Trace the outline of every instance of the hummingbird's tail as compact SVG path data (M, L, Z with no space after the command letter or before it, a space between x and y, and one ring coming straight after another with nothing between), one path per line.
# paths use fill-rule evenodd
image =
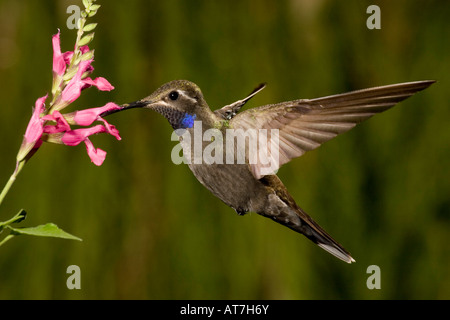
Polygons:
M267 176L260 180L267 186L270 186L273 193L269 194L263 210L258 212L259 214L269 218L293 230L302 234L315 243L320 247L336 257L348 263L355 262L348 251L334 239L306 213L297 205L277 176L273 175Z
M295 231L299 232L303 234L309 239L315 243L320 247L336 257L348 263L355 262L348 251L340 244L335 240L319 225L300 208L298 206L295 211L302 224L298 229L291 228Z
M264 216L272 218L275 221L297 232L301 233L320 247L336 257L348 263L355 262L348 251L334 239L308 215L298 206L295 208L286 207L276 215L270 215L264 214Z

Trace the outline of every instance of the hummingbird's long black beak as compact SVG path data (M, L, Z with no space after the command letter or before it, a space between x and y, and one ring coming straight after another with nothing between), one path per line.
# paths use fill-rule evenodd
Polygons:
M103 117L119 112L130 109L135 108L145 107L148 103L144 101L140 100L138 101L133 102L126 104L120 105L120 109L112 110L104 112L99 116Z

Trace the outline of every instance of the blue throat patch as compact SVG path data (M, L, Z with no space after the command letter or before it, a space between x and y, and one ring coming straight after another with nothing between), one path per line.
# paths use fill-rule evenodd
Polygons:
M196 115L195 114L193 115L186 113L185 114L181 121L181 128L185 128L184 129L188 128L192 128L194 125L194 120L196 119Z

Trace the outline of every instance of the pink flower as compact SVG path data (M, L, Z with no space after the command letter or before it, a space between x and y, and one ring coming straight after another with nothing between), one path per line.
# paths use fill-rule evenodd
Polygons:
M91 66L93 59L89 60L81 61L78 67L77 73L69 82L62 92L61 96L61 100L69 104L76 100L80 95L82 90L91 86L96 86L99 90L104 91L109 91L115 88L104 78L100 77L93 80L90 78L82 79L83 74L86 72L90 72L93 70Z
M60 32L59 29L57 34L56 34L52 37L53 53L53 70L54 74L61 76L65 75L64 74L66 69L66 65L68 65L73 55L73 52L68 51L70 52L61 53L60 44Z
M79 49L82 54L84 54L89 51L89 49L88 45L83 45L85 46L81 46Z
M99 148L96 149L88 138L87 137L84 141L86 146L88 155L93 163L98 166L100 166L104 161L107 153L103 150Z
M119 106L111 102L102 107L76 111L70 114L63 115L58 111L42 116L42 114L45 110L44 103L48 95L37 99L34 110L25 134L24 141L17 157L19 162L26 158L30 158L42 144L42 137L44 133L46 137L44 140L55 143L62 143L68 146L75 146L83 142L85 143L88 155L93 163L100 167L106 156L106 152L99 148L95 148L93 144L89 139L89 136L100 133L108 133L114 136L117 140L121 140L119 133L115 126L110 124L104 119L99 116L104 112L121 108ZM69 122L79 125L86 126L90 125L95 121L102 121L103 125L99 124L92 127L75 129L71 129ZM51 121L56 124L47 124Z
M88 68L93 60L88 60L86 61L81 61L78 67L78 69L76 75L71 79L62 92L61 99L62 100L68 103L71 103L77 99L80 95L83 88L84 84L81 78L83 74Z
M119 133L115 126L110 124L104 119L100 117L100 113L101 114L108 111L121 109L121 107L114 103L110 102L105 105L105 106L97 108L93 108L82 110L76 111L72 113L66 114L65 117L68 121L74 124L85 126L89 126L95 121L103 121L106 131L106 132L114 136L117 140L121 140Z
M76 68L76 73L65 86L63 78L74 54L72 50L61 54L60 41L60 30L52 38L53 54L53 83L52 92L54 96L51 105L47 111L44 105L48 94L36 100L35 107L25 133L23 142L17 156L17 163L28 160L37 151L44 141L56 143L62 143L69 146L75 146L84 141L89 156L94 164L101 165L105 159L106 152L94 146L88 137L100 133L108 133L114 136L117 140L122 140L115 126L110 124L99 115L105 112L121 108L114 103L109 103L102 107L83 110L61 115L60 111L79 97L83 89L93 86L104 92L115 88L104 78L100 77L94 79L87 77L94 69L92 65L93 59L88 59L94 55L88 54L77 64L72 67ZM95 120L103 123L88 128L72 129L70 125L90 126ZM86 45L79 48L81 55L89 53L89 47ZM62 92L57 89L61 88Z
M91 125L95 121L100 119L100 114L109 111L122 109L117 104L110 102L105 105L105 106L97 108L93 108L82 110L76 111L70 114L66 114L66 119L70 119L74 122L79 125L86 126Z
M105 126L101 125L97 125L89 128L84 128L72 130L65 132L61 139L61 142L69 146L75 146L83 142L85 143L87 150L88 155L93 163L99 166L102 164L106 156L106 152L98 148L96 149L91 142L88 137L94 134L109 132L109 131ZM122 139L118 135L117 129L117 134L116 138L119 140ZM113 127L115 126L109 125Z
M70 126L67 121L59 111L54 111L53 114L42 117L42 119L56 122L56 125L45 125L43 129L44 133L48 133L51 134L64 132L70 130Z
M44 96L36 100L35 107L33 113L26 130L24 138L26 143L34 143L41 138L43 131L43 120L40 115L45 111L44 103L48 95Z
M84 85L95 86L101 91L109 91L114 89L114 88L105 78L101 77L97 77L96 79L92 80L92 79L88 77L83 80L83 82L86 84Z
M103 121L104 125L106 129L106 132L113 136L118 140L121 140L121 138L119 134L119 132L114 125L109 124L107 121L102 118L99 118L99 120Z
M37 99L35 103L35 107L31 118L26 129L26 130L22 144L17 155L17 161L21 161L27 157L31 157L37 150L41 146L42 142L41 138L43 133L43 125L44 121L41 117L41 114L46 110L44 105L47 95Z
M61 142L69 146L75 146L82 142L90 136L94 134L96 134L106 132L106 128L102 125L95 125L97 126L86 128L76 129L65 132L61 139Z

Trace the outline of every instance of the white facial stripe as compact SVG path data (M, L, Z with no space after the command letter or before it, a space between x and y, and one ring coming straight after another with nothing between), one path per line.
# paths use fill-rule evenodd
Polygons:
M155 102L147 105L146 104L145 108L149 108L150 109L155 107L155 105L159 106L168 107L170 106L170 104L163 100L159 100Z
M189 99L192 103L196 103L197 101L197 100L189 96L186 91L181 90L177 91L179 92L179 94L183 95L183 97L187 99L188 101Z

